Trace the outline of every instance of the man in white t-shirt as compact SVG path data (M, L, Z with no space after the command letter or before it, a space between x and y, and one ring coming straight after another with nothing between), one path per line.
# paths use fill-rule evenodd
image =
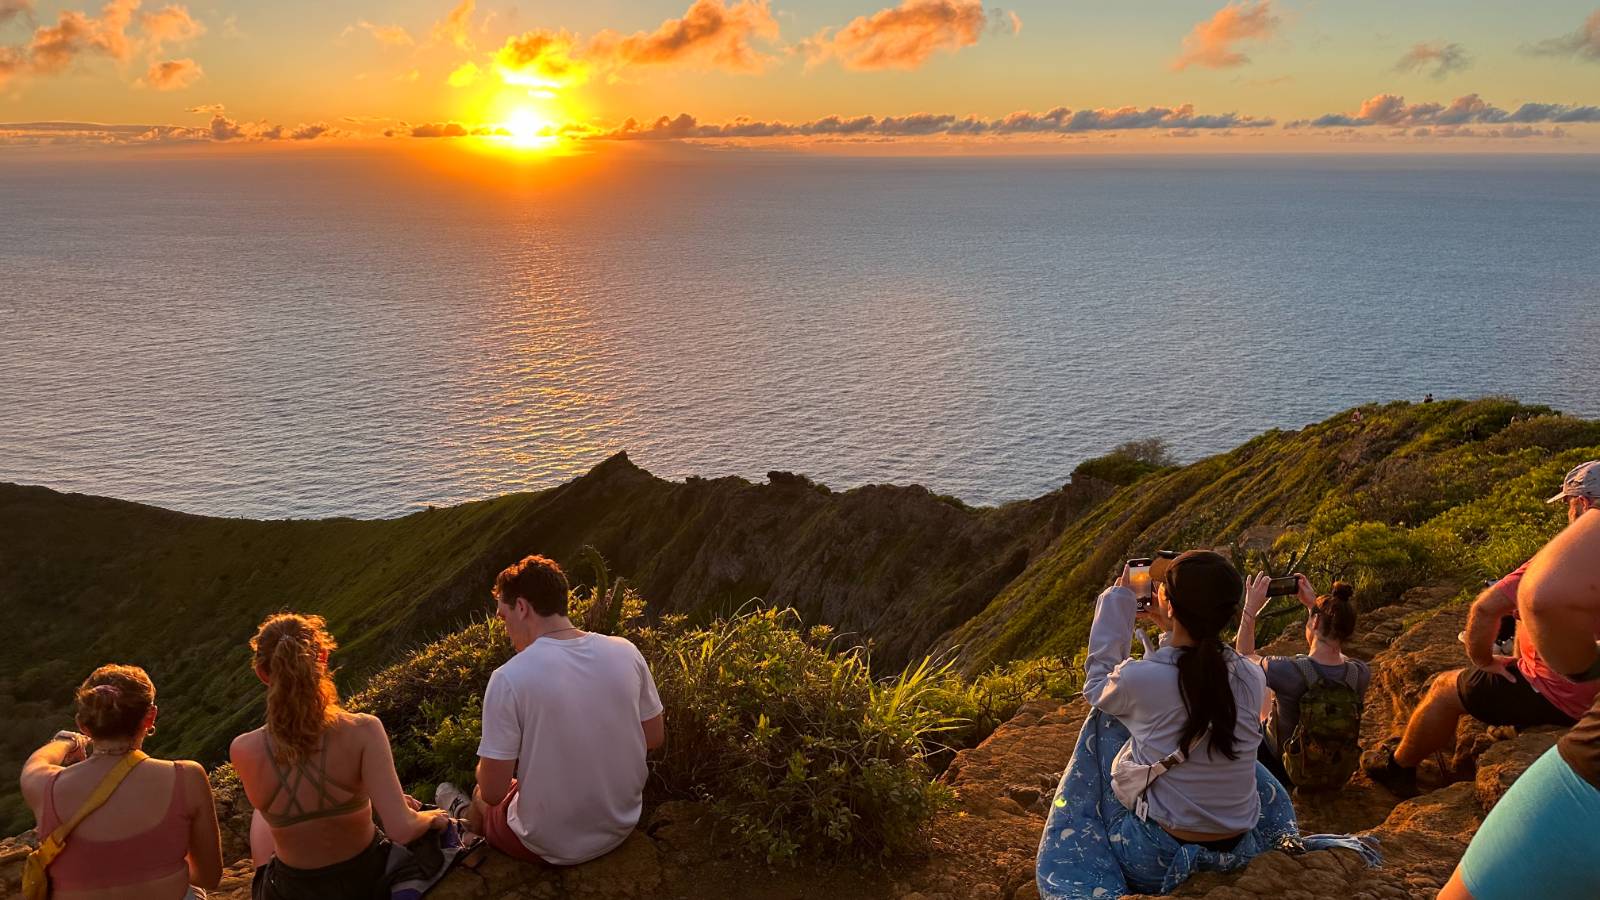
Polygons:
M485 693L476 787L469 802L449 783L439 786L438 802L458 815L465 811L471 830L484 835L492 846L518 859L569 866L597 858L620 845L638 823L647 773L646 753L665 742L663 710L649 668L637 648L626 639L581 631L567 618L569 585L557 563L532 555L500 573L494 587L498 618L504 622L516 655L492 674Z

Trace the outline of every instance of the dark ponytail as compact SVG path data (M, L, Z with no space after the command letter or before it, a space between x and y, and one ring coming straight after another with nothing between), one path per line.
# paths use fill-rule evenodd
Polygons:
M1219 633L1237 615L1245 584L1228 559L1209 551L1188 551L1175 561L1167 577L1168 598L1175 616L1196 644L1179 649L1177 663L1179 692L1188 716L1178 745L1193 752L1195 740L1208 732L1211 748L1229 759L1237 759L1235 732L1238 710L1232 687L1228 653Z
M1342 643L1353 637L1357 623L1357 611L1354 601L1354 588L1350 583L1336 581L1329 594L1318 597L1314 605L1312 615L1313 629L1320 637Z

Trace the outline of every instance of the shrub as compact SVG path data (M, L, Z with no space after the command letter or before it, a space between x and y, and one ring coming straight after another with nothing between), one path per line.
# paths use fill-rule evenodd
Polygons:
M1075 479L1081 476L1098 479L1120 486L1130 484L1153 472L1176 465L1176 461L1165 441L1159 438L1148 438L1140 440L1129 441L1119 445L1106 455L1085 461L1077 466L1072 474Z
M861 649L836 650L827 629L799 630L799 616L791 610L755 610L693 629L674 616L635 635L651 667L667 713L667 741L653 772L670 795L704 800L745 846L774 863L827 855L882 856L918 847L925 824L947 798L947 790L931 781L927 753L937 737L960 723L933 704L937 684L949 670L926 661L889 681L874 682Z

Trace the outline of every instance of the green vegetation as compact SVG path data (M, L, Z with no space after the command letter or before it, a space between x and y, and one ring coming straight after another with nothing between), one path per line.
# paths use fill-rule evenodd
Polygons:
M1124 442L1105 455L1088 460L1078 465L1071 474L1076 481L1086 478L1096 479L1118 486L1129 485L1155 472L1174 467L1176 460L1165 441L1158 437Z
M1246 532L1264 530L1277 536L1270 546L1280 558L1314 540L1308 572L1323 590L1336 576L1357 584L1359 601L1367 609L1392 602L1407 588L1432 581L1465 589L1518 566L1564 523L1564 508L1544 504L1568 468L1585 459L1600 457L1600 423L1563 416L1545 408L1492 399L1361 407L1359 419L1348 412L1295 432L1269 431L1234 450L1181 468L1146 473L1068 525L1048 551L943 642L968 648L964 666L973 670L1000 660L1073 653L1085 642L1094 597L1114 576L1122 560L1158 549L1244 545Z
M890 678L874 678L864 649L841 646L827 626L804 627L794 610L752 608L697 628L676 615L645 626L639 597L627 594L618 631L634 641L649 662L667 713L668 743L652 760L651 800L686 799L705 802L741 847L774 863L841 855L876 858L920 847L926 824L948 795L931 776L955 749L976 744L1027 700L1042 695L1066 696L1078 689L1077 677L1062 661L1038 660L1007 666L968 681L949 665L927 658ZM414 792L426 797L440 779L471 784L481 718L480 697L490 673L512 653L499 622L489 619L436 642L377 674L349 706L384 719L394 745L397 767ZM591 591L575 600L574 618L581 623L592 614Z

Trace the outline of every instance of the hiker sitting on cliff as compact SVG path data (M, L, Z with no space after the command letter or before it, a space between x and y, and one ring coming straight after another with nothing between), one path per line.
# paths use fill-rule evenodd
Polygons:
M1369 777L1402 797L1416 795L1416 768L1423 759L1453 743L1459 717L1469 715L1485 724L1521 728L1543 725L1570 726L1586 712L1600 688L1596 683L1575 683L1545 661L1524 628L1517 636L1514 658L1494 654L1495 639L1503 616L1517 615L1518 587L1530 563L1526 563L1479 594L1469 611L1464 640L1471 667L1440 673L1409 720L1403 736L1390 739L1363 758L1362 767ZM1567 502L1569 524L1600 504L1600 460L1579 464L1565 477L1561 492L1548 502ZM1600 639L1600 621L1587 632Z
M1295 656L1258 656L1255 651L1256 618L1268 601L1269 576L1261 572L1247 581L1246 598L1234 648L1263 668L1272 697L1259 759L1285 786L1305 790L1340 789L1355 770L1360 760L1359 734L1365 694L1372 678L1367 663L1344 656L1342 645L1354 635L1357 622L1353 585L1337 581L1328 595L1317 596L1306 576L1297 574L1299 600L1309 611L1304 631L1309 653Z
M1232 871L1267 849L1300 845L1288 792L1256 760L1267 680L1262 670L1224 644L1219 634L1238 612L1245 584L1228 559L1210 551L1188 551L1166 565L1159 559L1149 572L1155 595L1147 616L1163 629L1159 647L1138 660L1129 658L1137 605L1127 571L1097 599L1083 693L1094 709L1085 723L1043 831L1037 864L1037 881L1042 898L1120 896L1126 893L1168 892L1197 870ZM1374 862L1374 853L1353 839L1327 837L1316 846L1346 846Z
M529 556L498 574L493 589L497 617L502 620L516 654L490 676L482 707L482 738L478 749L477 782L470 799L449 783L440 784L435 798L457 815L465 814L473 831L486 836L492 846L519 860L571 866L600 856L620 846L639 821L647 772L646 753L665 742L663 710L649 668L639 651L626 639L581 631L568 618L569 584L558 564L539 556Z
M441 809L426 812L402 790L383 723L375 717L343 711L327 664L336 645L321 617L285 613L267 617L251 642L255 675L267 686L266 725L234 739L230 758L254 811L249 835L255 867L252 900L364 900L409 891L413 897L436 881L463 849L458 828ZM438 845L414 856L405 845L427 838ZM374 812L384 827L376 829Z
M1491 809L1440 896L1440 900L1506 900L1534 895L1544 900L1590 900L1600 894L1600 854L1596 854L1595 835L1600 832L1600 703L1598 699L1567 734L1522 774ZM1574 684L1600 685L1600 646L1592 637L1600 621L1600 510L1590 509L1582 514L1533 558L1519 587L1517 602L1524 629L1543 660Z
M197 762L157 760L140 749L147 736L155 732L155 688L142 668L110 664L94 671L77 689L77 724L83 733L63 731L27 759L21 777L22 796L36 816L37 832L44 844L26 864L25 897L33 898L41 887L52 900L117 897L121 900L173 900L202 897L220 882L222 870L220 837L213 797L204 769ZM64 845L53 857L49 848Z

